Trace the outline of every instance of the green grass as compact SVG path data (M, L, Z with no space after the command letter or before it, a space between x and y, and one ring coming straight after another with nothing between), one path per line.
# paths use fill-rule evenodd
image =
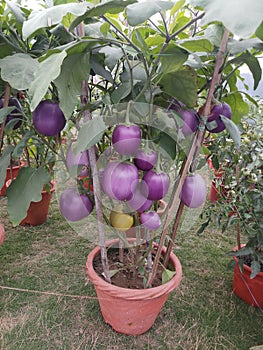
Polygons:
M202 236L196 236L194 230L178 234L176 253L180 259L183 269L183 277L180 287L171 294L151 330L142 336L133 337L117 334L103 321L93 286L87 283L85 268L86 257L93 245L87 240L77 235L69 225L60 217L55 198L52 202L47 222L43 226L13 228L9 222L6 212L6 199L0 198L0 216L5 225L6 233L6 240L0 248L0 285L23 289L84 296L89 298L78 298L0 289L0 350L45 350L49 349L78 350L93 349L104 350L131 349L190 350L194 349L201 350L231 349L246 350L253 346L263 344L263 312L244 303L233 294L231 288L233 270L228 268L229 258L224 254L234 246L234 236L224 236L215 230L206 231Z

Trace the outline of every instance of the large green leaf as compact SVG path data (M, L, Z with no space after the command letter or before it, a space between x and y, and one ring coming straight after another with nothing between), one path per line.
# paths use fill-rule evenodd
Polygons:
M263 5L263 0L255 0L251 1L245 0L189 0L190 4L196 6L200 6L204 8L205 14L201 24L205 24L213 22L218 21L222 22L225 26L228 29L234 34L242 38L248 38L255 33L262 21Z
M125 82L121 84L120 84L117 89L114 90L111 96L112 100L113 103L116 104L120 102L121 100L129 95L131 91L131 83L129 82Z
M0 158L0 190L3 186L5 181L6 175L6 170L10 165L11 154L15 146L9 145L3 150L1 157Z
M24 90L28 88L34 78L34 74L39 66L39 62L35 59L34 59L29 55L21 53L18 53L11 56L8 56L0 60L1 76L3 80L8 82L14 88L18 90Z
M144 22L152 16L159 12L170 9L174 6L173 2L167 1L160 1L156 0L158 1L149 1L137 3L137 2L131 5L127 6L126 12L127 14L127 18L129 25L134 26L135 26Z
M59 53L55 53L40 63L34 79L29 88L29 93L32 97L31 104L31 110L34 110L40 102L43 97L46 93L51 81L55 80L59 75L61 70L61 66L64 59L67 55L65 51Z
M183 64L187 59L188 58L188 54L186 51L175 46L169 46L163 53L161 58L162 72L166 74L177 70L181 68Z
M243 116L247 115L249 112L249 105L243 100L242 95L238 92L232 92L234 93L230 93L225 97L224 98L224 102L228 103L230 105L232 112L232 119L235 124L238 124Z
M12 224L16 226L26 217L28 208L29 208L31 201L36 202L40 201L42 197L41 193L45 184L49 183L50 179L50 176L44 168L40 167L41 168L22 167L19 172L17 177L11 184L7 189L6 193L8 200L7 208Z
M180 70L166 74L162 78L160 82L163 91L172 96L176 98L185 104L190 108L194 107L196 103L197 97L197 80L195 71L192 69L187 67L184 69Z
M70 27L70 30L72 30L79 24L87 18L89 17L102 16L106 14L106 13L115 14L119 13L124 10L127 5L132 4L138 0L111 0L113 1L108 1L97 4L93 7L89 9L82 15L81 15L75 19L72 23Z
M263 43L260 39L256 38L250 38L252 39L238 40L230 39L227 46L229 51L232 55L235 55L244 51L251 48L262 49L263 49Z
M27 21L24 22L22 30L23 38L26 39L32 34L39 29L52 26L61 22L63 18L67 13L71 13L77 16L84 14L86 12L88 5L89 7L94 6L90 3L84 3L73 3L63 4L48 8L40 11L36 11L32 12Z
M81 84L82 80L88 79L90 70L89 59L89 54L77 54L66 57L64 61L61 68L61 72L57 79L54 82L58 89L59 98L60 102L60 107L68 120L70 118L75 107L78 99L81 94L81 90L82 86ZM71 68L74 67L74 69Z
M82 125L79 132L77 141L74 144L74 151L76 154L90 148L98 142L101 138L106 129L106 126L102 118L98 116L99 117L94 117L93 119Z

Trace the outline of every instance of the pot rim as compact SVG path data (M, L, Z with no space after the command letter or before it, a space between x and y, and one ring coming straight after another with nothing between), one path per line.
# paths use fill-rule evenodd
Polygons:
M123 296L123 299L135 300L144 299L150 299L159 297L165 294L170 293L173 289L177 288L181 281L182 277L182 267L180 261L177 256L172 252L170 256L170 260L173 264L175 268L176 274L166 283L156 287L144 289L139 289L125 288L118 286L113 285L107 282L101 277L97 274L93 267L93 261L95 257L99 254L100 250L100 246L96 246L88 255L86 262L86 272L90 281L94 284L95 287L101 290L108 292L112 295L116 294L120 295L121 292L128 294L128 297ZM108 247L119 242L118 238L106 242L106 247ZM136 240L132 238L127 240L130 242L134 242ZM166 247L163 247L163 252L166 252Z

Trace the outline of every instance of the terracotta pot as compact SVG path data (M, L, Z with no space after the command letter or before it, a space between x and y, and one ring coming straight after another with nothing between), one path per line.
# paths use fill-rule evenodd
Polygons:
M174 289L178 287L182 278L182 268L179 259L172 252L170 259L171 262L175 268L176 272L175 276L169 281L163 285L157 287L146 289L129 289L116 286L108 283L100 277L98 276L93 267L93 260L100 252L100 247L96 246L88 256L86 267L86 271L89 279L94 285L100 305L101 312L106 323L110 324L113 328L117 332L129 335L139 335L144 333L150 329L154 323L160 311L167 299L169 295ZM106 246L118 244L118 240L113 240L108 242ZM163 253L165 252L165 248L163 248ZM135 240L130 240L128 241L132 242Z
M42 199L38 202L31 202L29 208L27 212L27 216L20 222L20 225L24 226L25 225L35 226L40 225L46 222L49 207L52 195L52 193L55 191L55 187L53 181L52 183L52 187L50 191L51 192L42 191Z
M251 268L245 264L243 272L241 272L238 263L238 257L233 257L236 262L235 268L234 269L234 273L232 285L233 292L240 298L247 303L253 306L263 308L263 272L261 272L254 278L250 280ZM238 247L234 247L234 251L238 251Z
M21 162L20 165L14 166L11 168L7 168L6 172L6 176L5 180L4 185L1 189L0 194L0 196L5 196L6 190L8 186L7 185L8 182L10 184L11 181L16 178L21 167L22 167L26 164L23 162Z
M0 222L0 245L2 245L4 241L5 237L5 231L4 227Z

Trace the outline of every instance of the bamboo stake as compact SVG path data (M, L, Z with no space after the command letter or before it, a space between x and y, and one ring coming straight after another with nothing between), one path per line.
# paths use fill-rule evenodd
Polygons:
M176 186L175 191L174 197L172 201L171 206L167 214L156 255L153 265L152 273L149 276L146 286L146 288L150 286L157 272L158 262L160 260L162 248L164 245L167 234L172 217L177 205L184 181L191 166L192 166L191 170L194 170L195 163L199 154L201 146L203 142L205 131L205 125L208 117L210 113L211 104L215 88L218 83L219 83L221 76L220 70L224 62L225 52L229 35L229 31L225 29L217 55L213 74L204 109L203 115L201 119L199 124L199 128L196 133L184 164L179 181L174 185ZM183 210L181 210L176 217L177 222L174 226L177 228L182 215ZM174 239L176 236L176 231L173 234ZM173 249L171 244L170 244L169 250ZM167 249L166 255L168 256L169 251Z

